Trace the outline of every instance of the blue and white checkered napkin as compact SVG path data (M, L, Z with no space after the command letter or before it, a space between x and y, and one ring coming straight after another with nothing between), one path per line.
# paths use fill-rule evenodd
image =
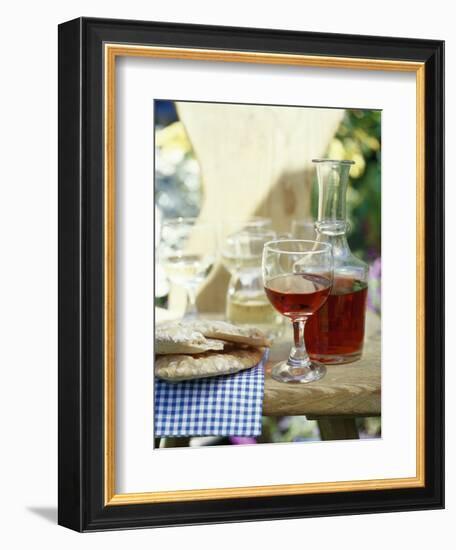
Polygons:
M263 366L267 358L267 351L261 362L255 367L229 375L171 383L155 378L155 437L182 437L215 435L226 436L255 436L261 434L261 422L264 385L264 375Z

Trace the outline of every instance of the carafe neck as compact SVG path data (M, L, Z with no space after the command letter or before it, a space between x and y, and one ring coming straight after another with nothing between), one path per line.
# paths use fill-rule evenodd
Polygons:
M313 160L316 165L319 194L318 209L318 215L316 223L316 228L318 233L330 237L343 236L346 234L348 227L346 216L346 197L348 182L349 172L352 161L345 161L327 160Z

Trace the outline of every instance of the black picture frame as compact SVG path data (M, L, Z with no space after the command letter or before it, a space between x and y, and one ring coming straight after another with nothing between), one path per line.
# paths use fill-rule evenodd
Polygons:
M444 42L436 40L317 33L120 20L78 18L59 26L59 405L59 470L58 474L59 524L78 531L91 531L131 528L370 513L443 508L444 504L444 178ZM425 486L421 488L393 489L164 503L106 506L104 498L103 440L104 436L103 350L103 200L103 46L105 42L290 54L415 61L425 64L425 304Z

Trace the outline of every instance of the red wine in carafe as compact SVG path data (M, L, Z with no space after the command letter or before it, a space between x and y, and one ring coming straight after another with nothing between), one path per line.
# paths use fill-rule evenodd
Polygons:
M308 321L305 328L305 341L308 352L312 359L326 363L344 363L353 361L360 358L363 346L366 304L367 298L367 283L353 278L336 277L330 294L326 302Z

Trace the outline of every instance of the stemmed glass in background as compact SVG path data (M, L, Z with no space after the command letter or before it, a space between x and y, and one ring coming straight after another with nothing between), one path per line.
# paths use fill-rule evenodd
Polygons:
M262 329L268 334L280 324L280 318L266 297L263 284L261 267L264 244L276 238L276 233L269 228L270 221L266 219L261 222L257 219L235 227L234 232L230 226L222 246L222 262L230 274L230 281L228 287L226 309L226 319L235 324L251 325Z
M161 230L159 252L159 260L172 284L183 286L187 293L187 305L184 318L188 319L197 317L196 294L198 289L208 276L215 262L217 246L217 231L215 226L200 221L195 218L178 218L164 221Z
M315 240L317 233L316 235L315 223L306 219L293 219L291 225L291 233L294 239Z
M264 247L262 268L264 285L266 294L272 305L283 315L291 319L293 325L294 343L287 361L280 362L273 367L272 374L273 378L282 382L308 383L322 378L326 374L326 369L323 365L311 361L307 353L304 340L304 333L306 321L324 304L329 295L333 280L333 258L330 244L308 240L277 240L266 243Z

